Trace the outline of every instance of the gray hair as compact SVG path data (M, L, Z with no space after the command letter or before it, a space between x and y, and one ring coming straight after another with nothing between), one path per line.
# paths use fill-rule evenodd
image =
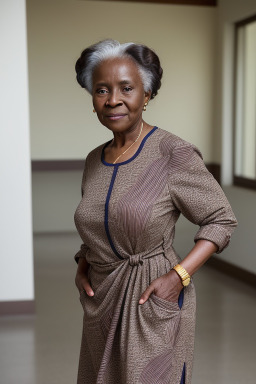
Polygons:
M115 40L108 39L100 42L96 44L91 47L91 51L88 55L87 62L80 76L82 82L89 93L92 94L93 82L92 83L93 74L94 70L99 64L105 60L112 58L121 57L119 58L127 57L133 60L137 66L143 83L145 92L152 91L153 86L152 85L153 79L153 75L151 71L145 68L141 65L130 55L126 52L129 47L136 45L131 42L122 44Z

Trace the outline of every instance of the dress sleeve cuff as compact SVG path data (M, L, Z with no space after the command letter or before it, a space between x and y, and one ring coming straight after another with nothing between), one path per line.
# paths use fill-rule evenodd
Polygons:
M217 245L218 249L217 254L221 253L228 245L231 237L222 226L216 225L212 224L214 225L201 226L194 239L195 242L201 239L210 241Z
M89 249L89 247L88 247L84 244L82 244L79 251L75 254L74 258L77 264L78 262L80 257L86 257L86 255Z

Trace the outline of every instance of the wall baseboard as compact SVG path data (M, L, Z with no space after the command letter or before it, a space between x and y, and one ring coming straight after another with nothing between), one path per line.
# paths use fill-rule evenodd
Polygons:
M247 284L256 288L256 274L250 272L226 261L218 259L218 258L213 256L208 260L206 265L215 269L229 276L237 279Z
M73 171L77 170L79 171L83 171L85 163L85 160L32 160L31 163L32 170L33 172L48 171ZM220 183L221 167L219 164L213 163L206 163L206 166L208 170L212 173L216 180Z
M0 316L9 315L18 315L31 314L35 314L35 300L28 300L24 301L0 301Z
M83 171L85 163L85 160L32 160L31 163L32 170L33 172L44 171L77 171L75 170Z
M229 276L237 279L255 288L256 288L256 274L252 273L230 263L226 261L217 258L213 256L207 262L208 266L217 270ZM16 315L35 314L35 300L28 300L26 301L4 301L0 302L0 316L11 315Z

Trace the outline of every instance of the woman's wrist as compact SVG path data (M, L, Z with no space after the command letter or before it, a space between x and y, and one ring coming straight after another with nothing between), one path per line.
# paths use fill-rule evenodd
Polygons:
M183 285L181 280L178 274L172 269L168 272L169 277L170 275L173 282L176 281L176 284L175 282L176 286L178 286L181 290L183 287Z
M191 277L184 267L183 267L179 264L178 264L174 266L173 269L176 273L180 279L183 286L188 286L190 284L191 278Z
M80 272L84 273L85 272L89 269L88 268L89 264L88 263L84 257L79 257L78 264L77 272L79 273Z

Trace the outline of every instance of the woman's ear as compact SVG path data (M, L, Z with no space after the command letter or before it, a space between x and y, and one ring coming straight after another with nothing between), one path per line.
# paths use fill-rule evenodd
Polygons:
M147 91L146 93L145 91L144 98L144 103L148 103L149 102L151 98L151 94L152 92L151 91Z

